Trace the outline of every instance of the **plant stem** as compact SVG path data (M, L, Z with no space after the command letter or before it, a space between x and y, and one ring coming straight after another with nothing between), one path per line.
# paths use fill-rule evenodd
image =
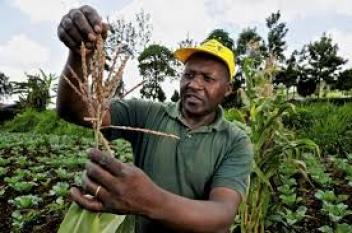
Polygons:
M125 126L105 126L100 128L101 129L108 129L108 128L124 130L135 131L141 132L154 135L161 136L169 137L177 140L181 139L177 136L173 134L165 133L148 129L142 128L133 127Z

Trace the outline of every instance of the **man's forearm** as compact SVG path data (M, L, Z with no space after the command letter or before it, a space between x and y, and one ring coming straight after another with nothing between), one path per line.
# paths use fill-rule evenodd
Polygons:
M229 227L231 224L235 214L235 207L223 202L212 200L201 201L197 200L193 200L173 194L164 190L159 200L160 202L156 208L149 213L149 217L160 222L170 228L183 232L222 232L227 232Z
M80 125L89 126L83 119L87 114L87 108L86 104L76 92L71 88L67 82L63 77L67 77L73 85L78 85L77 81L73 77L72 71L80 78L82 78L82 66L81 59L80 55L70 51L68 58L60 79L58 88L57 103L57 109L58 115L68 121L73 122Z

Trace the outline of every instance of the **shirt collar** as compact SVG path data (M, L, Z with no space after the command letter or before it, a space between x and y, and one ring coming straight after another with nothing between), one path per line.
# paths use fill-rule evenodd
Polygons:
M219 105L218 107L215 121L209 125L205 126L203 126L193 131L198 132L209 132L213 130L220 131L224 129L225 127L224 123L225 125L224 113L223 108ZM180 100L176 103L171 103L167 104L166 109L166 111L170 117L179 121L184 125L186 126L184 122L182 121L182 117L180 109Z

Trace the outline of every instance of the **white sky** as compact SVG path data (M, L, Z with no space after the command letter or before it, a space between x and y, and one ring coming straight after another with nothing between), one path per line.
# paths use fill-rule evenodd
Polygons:
M71 8L84 4L93 5L103 16L132 17L143 8L147 12L152 15L153 33L152 42L160 43L172 49L176 48L178 42L186 38L187 34L197 41L202 41L210 31L216 28L222 28L230 32L235 40L239 32L244 28L250 26L255 26L264 38L267 32L265 26L265 18L272 12L281 10L282 16L289 29L287 37L288 45L288 51L295 49L300 49L302 45L319 38L325 31L332 35L334 42L338 43L341 55L350 60L347 66L351 67L352 61L352 1L348 0L243 0L179 0L175 1L167 0L121 0L117 1L111 0L53 0L49 1L37 0L0 0L0 70L13 80L24 80L24 72L31 73L39 72L39 67L48 72L59 74L64 64L67 53L67 49L61 44L56 35L56 29L61 17ZM131 60L125 72L124 80L129 88L141 80L138 73L137 62ZM163 86L169 98L178 86L177 82L170 83L166 82ZM136 91L133 95L138 96L140 92Z

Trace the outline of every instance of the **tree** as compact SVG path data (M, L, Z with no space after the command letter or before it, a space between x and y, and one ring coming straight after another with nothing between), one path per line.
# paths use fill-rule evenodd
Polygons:
M242 30L242 31L239 35L236 43L237 47L236 48L236 54L239 55L243 55L248 54L248 52L250 44L257 43L261 45L264 45L264 42L261 36L257 33L256 28L246 28Z
M319 86L318 93L318 97L320 97L320 93L321 81L324 80L328 84L332 84L336 83L338 76L338 71L342 68L340 67L348 61L337 55L338 49L338 45L333 43L332 38L328 36L324 33L320 39L303 47L301 54L301 58L303 71L309 78L314 79Z
M232 91L230 94L231 95L226 96L221 104L223 108L227 109L232 108L240 108L244 106L243 100L241 94L241 92L244 90L238 90L243 87L244 81L244 77L243 79L242 73L237 73L233 80L231 81Z
M263 62L265 54L266 54L266 48L265 43L261 36L256 32L256 28L246 28L242 30L242 31L239 35L237 41L236 54L239 58L239 63L243 64L242 63L243 57L248 57L252 59L254 63L254 66L257 67Z
M190 38L189 33L187 33L187 38L183 40L178 43L179 48L194 47L198 44L194 41L194 40Z
M160 82L164 81L168 77L174 77L176 74L176 64L177 64L172 52L167 48L160 45L154 44L149 46L142 52L138 58L139 64L139 71L145 82L140 92L142 96L142 98L153 99L153 100L158 99L162 96Z
M123 18L119 18L112 22L110 22L108 18L110 32L111 32L108 36L106 42L106 57L107 61L106 66L106 70L110 70L110 66L109 62L114 55L114 53L117 47L123 45L124 51L130 54L133 59L140 54L146 47L150 40L152 33L152 26L150 22L150 14L146 13L143 10L135 15L134 19L127 21ZM115 93L115 97L122 97L125 91L125 86L122 78Z
M269 55L273 56L274 59L280 61L280 62L284 61L285 57L283 53L286 49L287 48L286 43L284 39L288 31L288 27L287 29L286 24L287 23L279 22L281 15L280 11L275 12L277 13L272 13L266 20L266 24L269 30L268 37L268 47L267 45Z
M180 98L180 97L179 93L176 89L171 97L171 101L173 102L177 102Z
M166 96L164 90L163 92L162 88L158 88L158 93L157 91L158 96L157 94L157 98L160 102L164 102L166 100Z
M352 89L352 69L349 69L345 70L340 73L339 73L338 77L337 86L336 84L337 89L344 91L348 91Z
M299 79L297 83L297 90L298 94L304 97L310 96L311 95L316 91L317 85L316 80L312 79L306 79L302 78L304 79Z
M275 75L273 79L273 83L277 85L281 83L282 84L286 87L286 95L288 99L288 96L289 88L290 88L297 85L297 81L300 77L300 68L298 64L298 56L299 54L297 50L295 50L286 62L286 67L284 67Z
M125 86L125 84L123 80L121 79L119 83L118 84L118 85L114 94L114 97L118 97L119 98L123 97L126 91Z
M110 29L110 33L106 41L107 47L108 57L112 57L112 52L113 54L115 48L122 43L124 44L133 57L138 56L145 48L149 42L152 32L152 26L150 22L150 14L145 13L142 9L142 11L136 14L134 19L130 21L120 18L113 22L109 22Z
M9 81L9 77L7 77L4 73L0 72L0 100L2 100L2 98L5 98L11 94L12 88L11 83Z
M234 49L234 40L230 37L229 33L222 29L215 29L209 34L205 41L213 39L215 39L222 43L223 45L233 51Z
M28 78L27 82L13 82L13 94L20 94L20 104L24 107L30 107L36 109L37 111L41 111L45 110L51 99L50 92L53 81L58 78L53 74L46 75L44 71L40 70L40 74L30 75L32 74L25 74Z
M186 39L183 40L178 43L178 47L180 48L195 47L197 46L197 43L191 38L190 37L188 32L187 35ZM176 73L174 77L174 79L178 79L182 75L183 71L183 66L181 62L180 61L176 61L176 65L175 67Z

